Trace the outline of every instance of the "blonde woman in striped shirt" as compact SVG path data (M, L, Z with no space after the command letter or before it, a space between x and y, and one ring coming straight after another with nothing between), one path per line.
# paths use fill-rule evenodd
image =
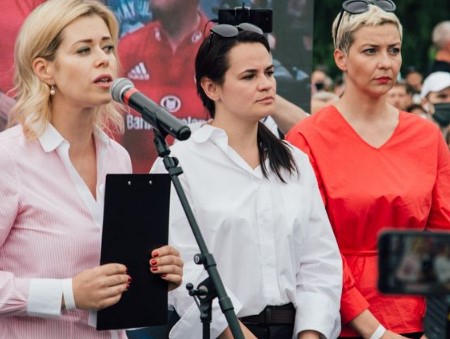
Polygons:
M87 323L89 310L99 310L117 303L132 281L123 264L110 264L99 266L104 186L106 173L131 173L131 162L126 150L107 136L103 130L105 126L119 126L122 118L112 105L109 88L117 73L116 50L118 25L111 11L96 0L48 0L31 13L21 28L15 47L15 79L17 102L13 113L18 124L0 133L0 338L126 338L124 331L98 331ZM160 275L173 288L180 285L183 265L177 251L168 245L149 253L149 270Z

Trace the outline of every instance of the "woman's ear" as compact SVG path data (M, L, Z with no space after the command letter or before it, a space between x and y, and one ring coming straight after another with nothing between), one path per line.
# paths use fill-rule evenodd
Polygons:
M219 94L220 90L218 85L210 79L206 77L201 78L201 86L203 89L205 93L211 100L216 101L220 98Z
M53 77L52 70L53 72L53 64L43 58L39 57L34 60L32 64L34 72L38 76L40 80L46 83L50 86L55 84Z
M343 51L339 49L335 49L334 52L333 56L334 56L335 63L339 69L343 72L346 72L347 70L347 55Z

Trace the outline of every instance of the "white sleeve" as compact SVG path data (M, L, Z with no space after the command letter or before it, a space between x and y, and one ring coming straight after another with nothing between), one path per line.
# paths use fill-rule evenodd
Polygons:
M297 275L297 304L295 333L310 329L318 330L324 338L336 338L340 332L340 302L342 290L343 274L342 261L336 240L324 206L312 167L308 161L308 166L302 166L302 173L311 189L311 195L312 205L301 252L301 266Z
M31 316L44 317L58 317L61 313L61 304L63 292L63 280L57 279L31 279L29 287L28 297L27 314Z

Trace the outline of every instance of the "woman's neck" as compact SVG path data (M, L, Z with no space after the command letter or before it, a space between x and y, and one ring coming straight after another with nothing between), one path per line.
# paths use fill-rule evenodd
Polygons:
M94 112L90 110L88 111L76 111L68 112L67 110L63 112L59 111L59 112L53 111L52 116L51 123L58 131L71 145L71 151L81 152L92 149L93 136L94 130Z

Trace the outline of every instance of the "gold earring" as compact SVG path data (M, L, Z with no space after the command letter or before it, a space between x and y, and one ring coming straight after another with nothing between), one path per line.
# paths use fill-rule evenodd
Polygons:
M55 87L54 85L51 85L50 90L50 95L53 96L54 96L56 92Z

